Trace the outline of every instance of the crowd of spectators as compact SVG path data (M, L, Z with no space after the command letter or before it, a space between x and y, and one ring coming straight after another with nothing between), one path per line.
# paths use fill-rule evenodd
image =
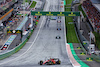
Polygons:
M94 6L90 0L85 0L87 1L84 1L82 5L84 8L88 16L88 17L91 21L94 26L93 29L94 27L95 31L100 32L100 13Z
M17 26L17 22L21 21L22 17L20 15L12 14L11 17L9 17L6 21L2 22L4 27L7 27L7 29L12 29L13 26Z
M16 29L22 20L24 18L20 15L14 14L12 14L7 20L2 22L0 26L0 39L6 38L4 37L7 36L3 33L6 33L5 29L9 30L13 30ZM2 35L2 36L1 37L1 35Z

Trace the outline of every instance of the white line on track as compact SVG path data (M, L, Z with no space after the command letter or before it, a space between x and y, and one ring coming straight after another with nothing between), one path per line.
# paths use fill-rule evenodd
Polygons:
M15 60L26 54L31 48L34 44L39 34L41 28L43 24L43 21L45 17L43 15L43 18L41 18L42 20L39 30L34 40L31 45L27 50L27 51L22 54L19 56L13 59L3 63L0 63L0 65L5 64L7 63ZM47 6L43 6L45 7L44 11L45 10L49 7L47 7L48 3L47 0L45 4Z
M34 43L32 42L25 42L28 43Z
M43 21L44 20L42 20L39 30L34 40L31 45L31 46L27 49L28 50L19 56L13 59L3 63L0 63L0 65L13 61L19 58L27 53L31 48L34 44L39 34L41 28L43 24ZM46 17L44 17L43 15L43 19Z

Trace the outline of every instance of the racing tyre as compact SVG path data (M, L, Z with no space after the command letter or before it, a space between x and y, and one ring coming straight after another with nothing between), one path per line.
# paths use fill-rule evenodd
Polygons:
M61 28L57 28L57 30L61 30Z
M43 63L43 61L40 61L40 65L44 64Z
M61 64L61 61L59 60L58 59L57 64Z

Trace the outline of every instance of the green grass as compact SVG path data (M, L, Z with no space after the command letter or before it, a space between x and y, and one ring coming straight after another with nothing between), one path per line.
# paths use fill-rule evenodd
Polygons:
M14 2L15 2L15 0L11 0Z
M71 4L72 2L72 0L66 0L66 4Z
M71 7L71 5L66 5L66 7Z
M66 21L67 31L67 42L70 43L79 43L77 38L76 33L74 28L74 24L68 24L69 22L73 22L72 17L66 17Z
M81 6L81 3L78 7L79 11L83 11L82 12L85 18L86 16L86 15Z
M25 0L25 2L28 2L30 0Z
M96 32L93 32L95 36L96 44L98 48L99 50L100 48L100 34Z
M71 9L67 7L71 7L71 5L65 5L65 11L71 11Z
M67 31L66 35L67 34L66 38L67 36L67 42L70 43L79 43L77 38L74 26L74 24L68 24L69 22L73 22L73 18L71 17L65 17L65 22ZM71 5L67 5L65 7L65 12L66 11L71 11L71 8L66 8L67 7L71 7ZM72 0L66 0L66 2L67 4L71 4Z
M33 2L30 7L30 8L34 8L37 2L33 1Z
M31 1L29 0L25 0L26 3L27 1L30 5Z
M30 5L31 1L29 0L25 0L25 2L24 0L22 4L25 4L27 1Z

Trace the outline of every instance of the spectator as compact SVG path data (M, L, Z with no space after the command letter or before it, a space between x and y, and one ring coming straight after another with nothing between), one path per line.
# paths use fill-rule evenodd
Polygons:
M91 1L89 0L85 0L87 1L84 1L82 5L84 8L88 16L88 17L94 25L95 28L93 28L100 31L99 27L100 29L100 12L93 6Z

